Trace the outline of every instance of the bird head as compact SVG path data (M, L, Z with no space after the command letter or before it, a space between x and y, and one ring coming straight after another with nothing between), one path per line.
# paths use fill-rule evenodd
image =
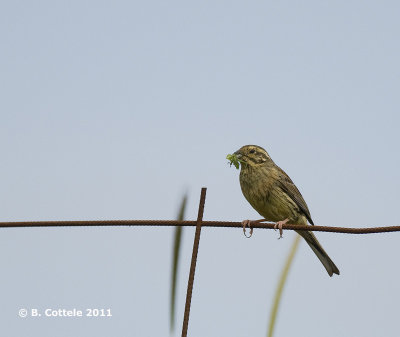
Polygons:
M244 162L249 165L252 166L256 166L261 165L268 161L272 161L269 155L266 150L259 146L255 145L246 145L242 147L239 150L234 153L240 161Z

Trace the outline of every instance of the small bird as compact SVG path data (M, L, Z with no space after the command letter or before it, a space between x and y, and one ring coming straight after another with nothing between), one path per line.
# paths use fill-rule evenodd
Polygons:
M241 189L244 196L254 209L267 220L275 222L277 226L282 234L282 226L286 223L302 225L307 225L307 222L314 226L309 210L300 192L290 178L281 168L276 165L267 152L262 147L255 145L247 145L242 147L234 153L241 163L240 180ZM306 241L311 248L322 263L330 276L334 274L340 274L339 270L327 254L318 241L313 233L309 231L297 231ZM242 222L244 226L251 224L249 219Z

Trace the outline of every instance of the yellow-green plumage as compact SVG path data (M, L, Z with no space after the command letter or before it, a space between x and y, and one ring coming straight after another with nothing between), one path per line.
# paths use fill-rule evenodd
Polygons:
M288 175L276 165L264 149L255 145L246 145L234 153L241 160L240 183L243 194L252 207L267 220L276 222L288 219L288 223L292 224L307 225L307 221L313 226L313 222L308 207L301 194ZM323 264L330 276L334 273L339 275L339 270L324 250L312 232L302 231L297 231L306 241Z

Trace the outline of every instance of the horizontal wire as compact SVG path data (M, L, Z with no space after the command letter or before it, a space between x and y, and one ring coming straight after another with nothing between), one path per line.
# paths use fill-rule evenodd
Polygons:
M185 227L196 226L196 221L159 220L158 220L91 220L87 221L35 221L13 222L0 222L0 228L15 228L38 227L62 227L115 226L181 226ZM284 224L281 229L288 230L305 230L309 231L330 232L352 234L366 234L392 232L400 231L400 226L387 226L379 227L357 228L353 228L322 226L298 225ZM216 227L243 228L242 222L222 221L202 221L202 227ZM261 220L256 220L251 223L251 228L274 229L275 223L260 223Z

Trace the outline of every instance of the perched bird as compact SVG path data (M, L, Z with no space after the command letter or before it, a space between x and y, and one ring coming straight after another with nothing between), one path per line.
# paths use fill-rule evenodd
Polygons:
M288 223L290 224L307 225L307 222L314 226L308 207L301 194L290 178L281 168L276 165L267 152L261 147L254 145L247 145L242 147L234 153L241 163L240 180L241 189L244 196L254 209L267 220L276 222L282 234L282 224ZM297 231L306 241L322 263L330 276L334 274L340 274L339 270L327 254L318 241L313 233L309 231ZM251 222L245 219L244 226L248 225Z

